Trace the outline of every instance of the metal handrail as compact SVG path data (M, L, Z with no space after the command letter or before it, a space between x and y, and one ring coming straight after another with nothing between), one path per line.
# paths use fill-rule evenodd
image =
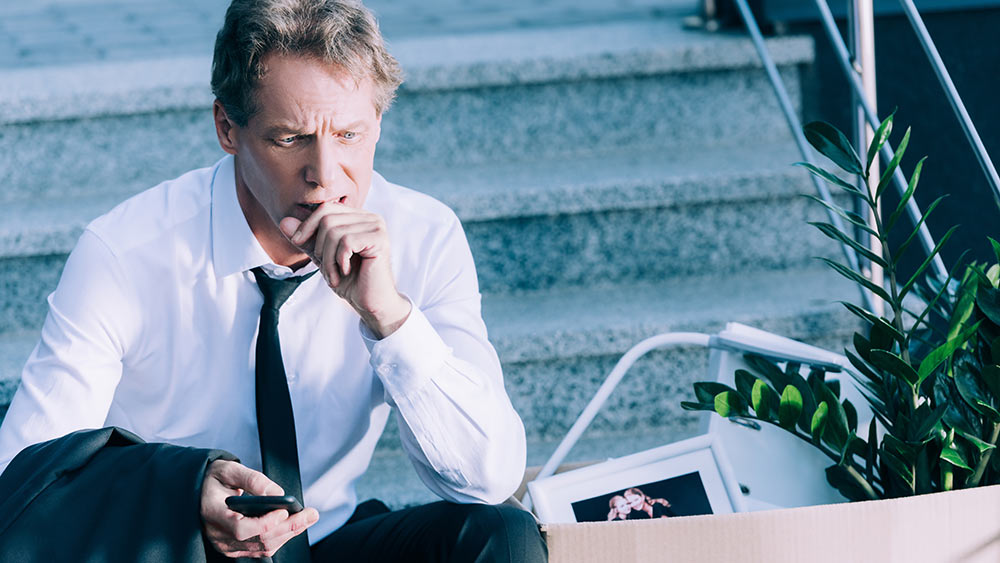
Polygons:
M865 101L863 85L851 62L851 58L844 41L837 27L831 11L826 0L814 0L820 11L823 26L832 44L843 71L856 95L869 123L874 129L878 128L880 121L871 106ZM921 222L923 215L914 198L909 198L906 208L907 213L913 224L920 224L918 238L925 253L929 255L935 247L935 243L925 222ZM939 254L934 257L932 265L935 275L942 280L947 279L948 273ZM894 184L901 195L906 191L907 181L898 166L893 175ZM895 154L888 142L882 148L881 154L887 163L892 161Z
M812 152L804 135L802 126L775 64L767 49L757 21L745 0L735 0L748 31L773 87L784 115L795 140L803 161L813 164ZM825 183L814 175L809 174L821 199L829 204L835 203ZM856 252L846 244L840 243L849 267L856 271L860 268ZM845 227L839 215L827 208L827 212L833 225L844 233ZM866 309L873 310L873 297L866 289L859 288Z

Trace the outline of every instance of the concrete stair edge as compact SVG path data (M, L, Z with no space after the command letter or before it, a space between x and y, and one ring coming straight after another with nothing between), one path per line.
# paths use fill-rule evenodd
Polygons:
M615 22L610 24L403 39L394 41L392 47L408 76L402 92L413 92L502 86L665 73L762 67L748 38L708 34L680 29L680 20L662 20L646 22ZM0 70L0 125L203 108L210 106L213 98L209 87L211 55ZM815 46L807 37L777 37L766 40L777 64L785 66L812 62Z
M699 147L684 151L649 151L575 158L551 159L539 162L429 167L389 166L377 169L389 179L437 198L452 208L464 223L524 217L627 210L632 209L743 202L759 199L795 198L807 188L805 173L790 166L796 157L792 143L773 143L760 147L717 147L709 150ZM127 185L101 194L56 200L9 201L0 211L0 258L69 253L87 224L132 195Z

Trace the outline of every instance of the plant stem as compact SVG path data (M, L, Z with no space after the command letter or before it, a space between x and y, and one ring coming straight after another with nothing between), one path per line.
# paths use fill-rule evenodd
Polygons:
M864 492L870 500L877 500L880 498L869 482L852 466L849 465L845 467L848 474Z
M941 463L941 487L943 491L951 491L954 487L954 472L951 465L948 463Z
M986 470L995 448L992 448L982 454L974 472L966 481L966 487L974 487L978 486ZM989 443L995 446L1000 436L1000 423L993 422L990 427L990 436Z

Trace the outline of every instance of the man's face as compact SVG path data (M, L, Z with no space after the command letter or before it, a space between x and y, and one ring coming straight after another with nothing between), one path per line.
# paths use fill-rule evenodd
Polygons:
M375 149L380 133L380 117L373 104L374 86L369 78L358 82L343 70L306 57L271 54L264 59L267 70L256 91L257 113L252 116L245 127L232 127L236 160L237 188L241 205L255 235L281 245L288 245L276 227L283 217L290 216L304 220L318 204L332 200L358 209L363 205L370 187Z

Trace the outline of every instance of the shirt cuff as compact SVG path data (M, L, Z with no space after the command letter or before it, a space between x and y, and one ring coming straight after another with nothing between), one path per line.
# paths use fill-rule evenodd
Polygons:
M422 387L440 368L451 351L423 313L411 301L411 313L398 329L384 339L377 339L364 323L359 321L361 336L370 354L370 363L388 393L392 397L399 397Z

